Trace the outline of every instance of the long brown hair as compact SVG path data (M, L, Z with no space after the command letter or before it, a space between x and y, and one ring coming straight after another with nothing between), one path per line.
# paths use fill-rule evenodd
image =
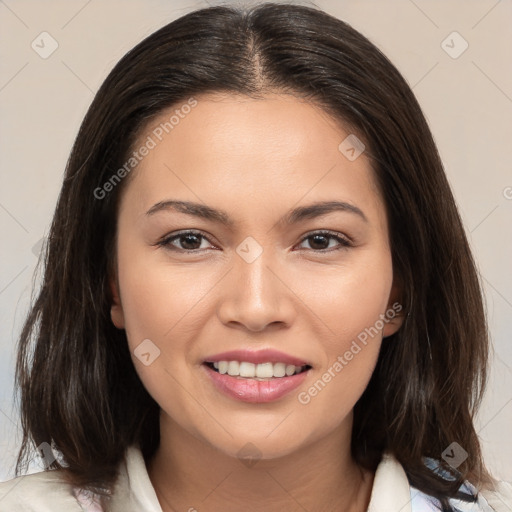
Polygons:
M446 502L466 478L479 487L493 482L483 462L473 419L483 395L488 361L488 338L480 284L461 220L429 127L411 89L392 63L365 37L345 23L316 8L270 3L249 8L213 7L192 12L154 32L125 55L107 77L95 97L82 124L71 153L44 254L44 279L20 336L16 376L20 391L23 439L18 459L17 474L28 456L30 444L50 443L61 456L50 467L63 468L72 484L97 489L111 486L127 446L137 443L149 458L159 445L159 407L143 387L131 360L125 332L114 327L109 314L111 302L108 280L114 266L117 205L127 178L100 199L96 193L125 163L143 127L165 109L203 93L221 91L260 97L268 91L286 92L308 98L353 131L364 143L386 204L394 273L404 286L401 301L407 315L401 330L384 341L374 374L354 410L352 455L361 466L374 471L385 450L395 454L413 486ZM444 461L441 453L455 441L469 454L456 471ZM425 457L434 458L453 480L443 479L425 465Z

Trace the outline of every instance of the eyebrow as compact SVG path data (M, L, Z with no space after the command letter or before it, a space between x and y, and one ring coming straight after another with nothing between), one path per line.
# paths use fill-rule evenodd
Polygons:
M156 203L146 213L147 217L153 215L158 212L172 210L221 224L230 227L234 226L235 222L226 211L213 208L204 204L189 201L173 200L167 200ZM338 211L351 213L356 215L368 223L368 219L361 209L356 206L346 202L340 201L323 201L295 208L283 216L278 222L278 224L291 225L296 224L306 219L310 219L326 215Z

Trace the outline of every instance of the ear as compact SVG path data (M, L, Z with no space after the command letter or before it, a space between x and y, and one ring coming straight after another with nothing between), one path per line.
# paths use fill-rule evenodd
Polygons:
M114 325L119 329L125 329L124 315L120 298L118 283L116 278L112 277L109 279L109 283L112 297L111 312L111 318Z
M385 315L386 318L383 330L383 339L394 334L399 330L402 325L405 318L405 314L403 306L399 299L402 294L402 287L398 281L394 280L390 294L386 312Z

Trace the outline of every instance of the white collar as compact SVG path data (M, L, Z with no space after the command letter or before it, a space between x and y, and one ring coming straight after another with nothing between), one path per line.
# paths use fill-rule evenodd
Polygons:
M162 510L147 471L144 459L141 450L134 446L130 446L127 450L125 458L120 467L120 472L110 504L112 512L124 512L135 510L142 512L162 512Z
M384 453L380 462L376 470L368 511L369 512L411 512L411 492L409 482L402 466L391 453Z

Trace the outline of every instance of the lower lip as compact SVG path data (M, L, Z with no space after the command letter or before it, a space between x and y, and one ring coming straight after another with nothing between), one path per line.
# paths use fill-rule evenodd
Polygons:
M270 379L261 381L248 378L234 377L227 374L222 374L212 369L207 364L202 365L218 390L230 397L244 402L263 403L277 400L289 393L303 383L309 370L303 371L296 375Z

